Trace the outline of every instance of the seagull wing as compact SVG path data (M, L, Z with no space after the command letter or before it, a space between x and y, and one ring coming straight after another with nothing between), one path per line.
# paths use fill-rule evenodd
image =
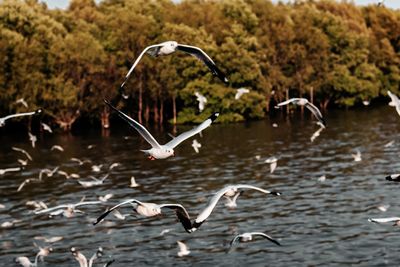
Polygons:
M183 206L179 204L164 204L160 205L160 208L166 208L173 209L175 212L179 220L180 221L187 232L191 232L189 231L192 227L192 225L189 214Z
M178 50L188 53L194 56L199 59L210 69L213 74L219 78L222 82L227 83L228 83L228 80L223 72L219 69L211 58L201 49L197 47L193 46L178 44L177 49Z
M3 118L5 120L12 118L18 117L27 116L35 115L37 112L38 111L35 111L31 112L20 113L9 115Z
M324 127L326 127L326 123L320 111L316 106L309 102L307 102L305 106L311 111L318 120L320 122L321 122Z
M160 145L155 139L147 130L146 128L139 123L111 105L107 100L104 100L105 103L118 113L119 116L124 120L129 123L129 125L133 127L153 148L157 148L160 149L161 147Z
M230 251L235 243L237 243L237 242L242 236L243 235L238 235L236 236L231 240L229 250L228 248L228 252Z
M196 127L193 128L193 129L183 133L176 137L166 144L164 145L166 146L173 149L174 148L182 142L187 139L197 134L205 129L210 126L213 121L219 116L219 113L214 113L206 120L200 124Z
M400 217L390 217L388 218L369 218L368 220L369 222L380 223L385 223L399 221L400 219Z
M122 88L125 84L132 72L136 66L143 56L149 49L157 47L161 47L163 45L161 44L155 44L157 45L152 45L147 47L143 50L139 56L135 61L126 75L124 81L121 85L120 88Z
M110 213L114 210L126 204L136 203L140 205L143 203L135 199L130 199L123 202L122 202L115 206L111 208L107 211L105 212L97 218L96 222L93 223L93 225L95 225L97 224L105 218Z
M15 151L16 151L20 152L26 155L27 158L31 161L32 161L32 158L30 154L26 151L20 148L14 147L11 148Z
M272 238L268 235L264 233L258 232L251 232L253 233L248 233L254 236L261 236L265 238L279 246L281 246L281 244L276 240Z
M242 188L251 189L259 191L266 194L281 195L281 194L282 193L273 191L265 190L264 189L254 186L242 184L237 184L239 185L234 185L234 187L239 188L237 189Z
M291 103L296 102L301 98L292 98L290 99L285 101L277 104L278 108L279 107L290 104Z
M38 211L34 211L35 214L41 214L53 211L54 210L62 209L70 207L72 205L66 204L62 205L60 205L55 207L44 209Z

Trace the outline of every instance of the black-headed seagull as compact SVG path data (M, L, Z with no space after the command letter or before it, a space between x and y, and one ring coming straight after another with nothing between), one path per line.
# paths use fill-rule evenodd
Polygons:
M268 235L264 233L260 232L248 232L250 233L245 233L237 235L231 240L229 249L230 251L233 246L233 245L239 241L241 242L245 242L252 241L255 236L260 236L274 243L279 246L281 246L281 244L279 242Z
M305 98L292 98L288 100L277 104L277 107L280 107L285 105L292 104L290 103L297 105L304 106L312 112L314 116L318 119L319 123L320 121L324 127L326 127L326 123L319 109Z
M192 227L189 214L183 206L179 204L160 204L160 205L153 203L147 203L134 199L131 199L124 201L115 206L111 208L100 216L97 219L93 224L94 226L100 222L110 213L121 206L128 204L136 204L136 207L133 209L139 214L147 217L151 217L162 214L162 209L164 208L173 209L175 212L179 220L182 224L186 231L190 233L190 230Z
M153 160L156 159L164 159L174 155L174 148L187 139L199 133L211 125L211 124L219 115L219 113L213 113L210 117L200 124L191 130L182 133L164 145L160 145L155 139L147 130L147 129L136 121L114 107L108 101L104 100L107 105L117 112L119 116L127 122L153 147L148 150L140 150L149 155L149 159Z
M192 223L192 227L189 231L189 232L193 232L197 230L207 219L211 214L213 210L216 206L221 197L225 196L230 197L231 197L235 196L237 192L241 189L251 189L259 191L266 194L280 195L282 194L278 192L265 190L261 188L254 186L242 184L238 184L236 185L229 185L218 191L215 194L210 200L208 204Z
M134 63L128 72L123 83L122 82L121 88L123 88L126 82L134 69L145 53L146 53L154 57L162 56L171 54L177 51L181 51L190 54L194 56L200 60L210 69L212 73L225 83L228 83L228 80L223 72L219 69L211 58L201 49L199 47L179 44L175 41L167 41L162 43L149 46L144 49Z
M235 100L239 100L242 95L246 93L249 93L250 91L249 89L245 88L238 88L240 89L236 89Z
M399 99L396 95L392 93L388 90L387 92L390 98L391 98L391 102L389 102L389 106L395 107L398 114L400 115L400 101Z

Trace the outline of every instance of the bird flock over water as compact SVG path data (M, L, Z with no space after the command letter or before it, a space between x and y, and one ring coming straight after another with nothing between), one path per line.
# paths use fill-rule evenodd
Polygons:
M236 200L246 191L253 192L255 197L267 195L278 197L283 193L277 191L262 188L248 184L236 184L225 186L219 190L208 195L209 201L193 220L193 210L185 208L181 203L153 203L141 201L139 196L123 200L108 208L110 200L113 201L114 194L110 193L87 201L85 197L74 203L65 203L50 207L47 203L40 201L28 201L24 204L31 209L34 215L39 216L73 218L76 214L85 213L85 206L103 206L104 213L96 215L97 219L93 223L94 227L99 224L105 224L108 216L112 215L121 221L132 215L132 211L124 214L119 211L128 207L141 217L154 217L170 213L174 214L186 233L190 234L198 230L208 220L212 220L211 214L215 211L219 202L224 199L226 209L241 209ZM97 174L84 179L76 172L68 172L61 166L57 166L40 170L36 177L27 178L15 189L16 193L26 190L31 186L38 184L51 177L62 177L83 188L90 188L106 184L110 186L109 178L112 174L112 170L121 166L118 162L108 164L95 164L89 159L80 159L72 156L67 164L74 165L75 169L86 168ZM161 145L144 126L112 105L108 100L104 100L105 104L111 108L116 114L133 128L152 147L143 151L150 160L160 160L175 156L175 148L186 140L206 130L219 116L220 112L216 111L208 118L190 130L175 136L165 144ZM219 79L224 83L228 83L228 79L211 58L200 48L193 46L180 44L174 41L169 41L162 43L148 46L141 53L127 73L120 87L120 91L124 99L128 97L123 90L129 78L137 65L145 54L155 57L169 55L177 51L185 52L197 58ZM33 247L38 251L32 263L27 256L16 257L15 261L25 267L36 267L53 251L52 244L63 241L63 236L44 237L36 236ZM290 104L306 107L315 117L320 128L312 134L309 141L313 142L327 126L326 121L318 108L305 98L291 98L276 105L277 109ZM233 236L225 252L230 253L237 242L247 242L257 239L264 239L278 246L284 246L284 242L281 242L264 232L255 231L238 234ZM20 157L17 161L20 165L10 168L0 169L0 176L10 173L23 173L34 159L26 150L16 147L11 148ZM71 247L70 252L81 267L91 267L104 255L102 246L88 259L75 247ZM35 111L8 115L0 119L0 127L4 126L8 120L19 117L40 115L43 111L39 109ZM274 156L263 159L257 154L256 159L270 165L270 173L274 172L277 167L278 158ZM390 217L388 218L369 218L369 222L380 223L387 223L391 222L400 227L400 217ZM192 253L183 241L177 241L178 248L177 257L184 257ZM394 107L400 116L400 101L396 95L388 91L391 101L389 105ZM203 111L207 101L206 97L195 91L199 112ZM17 227L21 220L12 220L0 223L0 228ZM251 91L246 88L236 89L235 100L239 100L244 95ZM63 153L65 148L56 144L49 149L49 153ZM32 149L36 147L37 137L29 131L28 136ZM194 138L191 145L196 153L200 153L202 145ZM400 182L400 174L391 174L386 177L387 181ZM362 161L361 151L356 150L356 154L351 155L355 161ZM102 266L109 266L118 260L110 256ZM50 134L54 133L49 125L41 123L42 129ZM140 186L132 175L129 187L134 188ZM28 108L28 103L22 98L15 102ZM167 234L171 229L164 229L159 235ZM324 182L326 178L323 174L317 181ZM379 210L386 211L389 206L380 206ZM6 204L0 204L0 209L7 209ZM95 145L89 145L86 149L95 149ZM393 145L393 140L384 147ZM98 176L101 171L103 175ZM41 245L35 243L40 241Z

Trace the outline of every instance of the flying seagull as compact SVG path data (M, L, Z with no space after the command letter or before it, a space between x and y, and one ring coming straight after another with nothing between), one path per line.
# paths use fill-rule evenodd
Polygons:
M385 223L394 222L396 223L392 226L399 226L400 222L400 217L390 217L386 218L369 218L368 220L369 222L380 223Z
M231 197L235 195L240 189L251 189L259 191L266 194L281 195L281 193L272 191L265 190L261 188L249 185L241 184L237 184L239 185L230 185L225 187L217 192L216 193L210 200L207 205L204 209L197 217L192 224L192 229L189 230L189 232L193 232L197 230L201 225L211 214L213 210L216 206L219 200L222 196L226 196Z
M77 260L80 265L80 267L92 267L95 260L102 257L103 255L103 251L102 247L99 247L97 251L93 254L89 260L80 252L74 247L73 246L70 250L75 259ZM110 264L114 262L114 260L109 260L104 266L106 267L112 265Z
M23 153L31 162L33 160L31 156L28 152L23 149L16 147L12 147L13 150L19 152Z
M9 119L19 117L26 116L30 116L40 114L42 111L42 109L38 109L38 110L31 112L19 113L6 116L7 117L0 118L0 127L4 126L5 125L5 121Z
M149 46L144 49L134 63L125 77L125 79L121 86L122 89L134 69L145 53L149 54L150 56L155 57L167 55L172 54L178 50L190 54L194 56L200 60L209 68L212 73L225 83L228 83L228 80L225 75L216 65L212 59L201 49L197 47L187 45L179 44L175 41L169 41Z
M43 129L44 130L50 132L48 133L53 133L51 127L48 125L42 122L41 124Z
M114 107L108 101L104 100L106 104L116 111L120 117L130 124L152 147L151 149L147 150L140 150L149 155L149 159L153 160L156 159L164 159L174 155L174 148L187 139L197 134L205 129L210 126L213 121L219 116L219 113L214 113L207 119L196 127L186 132L180 134L179 136L175 137L170 141L164 145L160 145L155 139L147 130L147 129L136 121Z
M233 245L239 241L242 242L247 242L253 240L254 236L260 236L274 243L279 246L281 246L281 244L277 241L266 234L261 232L248 232L250 233L245 233L237 235L231 240L229 249L230 251L233 246Z
M14 103L18 104L22 104L24 107L28 108L28 104L27 103L24 99L25 98L21 98L15 101L17 102Z
M265 160L265 164L266 163L270 164L270 173L273 173L277 166L277 160L278 160L277 158L273 156L274 157L270 157Z
M326 127L326 123L319 109L314 105L304 98L292 98L288 100L277 104L277 107L280 107L291 103L297 105L304 106L312 112L314 116L318 119L319 123L320 121L324 127Z
M178 253L176 254L180 257L181 257L189 255L191 251L189 250L187 245L184 243L180 241L177 241L177 242L179 249Z
M136 207L133 209L139 214L148 217L150 217L162 214L162 208L166 208L174 210L178 218L187 232L190 232L191 224L190 217L186 210L182 205L178 204L160 204L160 205L153 203L147 203L139 201L135 199L128 199L113 207L107 211L97 218L96 222L92 223L95 225L102 221L106 216L114 210L124 205L129 204L136 204Z
M92 176L88 177L90 178L94 181L76 181L85 188L88 188L93 186L102 185L107 177L108 179L109 174L106 174L103 178L99 179Z
M29 138L31 142L32 147L35 148L35 144L37 141L37 137L30 132L28 132Z
M399 99L396 95L392 93L388 90L387 92L390 98L391 98L391 102L389 102L389 106L395 107L398 114L400 115L400 101Z
M239 100L242 95L246 93L249 93L250 91L249 89L245 88L238 88L240 89L236 89L235 100Z
M22 170L24 168L18 167L11 167L13 168L0 169L0 175L3 175L8 172L17 172Z
M233 208L232 209L237 207L237 202L236 204L237 199L242 193L244 191L239 191L232 197L230 197L225 195L223 196L227 199L226 200L225 206L229 208Z
M199 153L199 148L201 148L201 143L199 143L195 138L192 143L192 146L196 153Z
M356 162L362 161L361 153L358 149L357 151L357 154L352 154L352 156Z
M198 104L199 112L202 112L204 109L205 105L207 102L207 98L203 95L198 92L196 92L194 93L197 98Z

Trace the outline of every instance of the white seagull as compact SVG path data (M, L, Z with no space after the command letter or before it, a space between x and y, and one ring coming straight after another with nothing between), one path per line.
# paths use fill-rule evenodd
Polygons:
M37 137L30 132L28 132L29 138L31 142L32 147L35 148L35 144L37 141Z
M391 102L389 102L389 106L395 107L398 114L400 115L400 101L399 99L396 95L392 93L388 90L387 92L390 98L391 98Z
M250 233L245 233L237 235L231 240L229 251L233 246L233 245L239 241L241 242L245 242L252 241L255 235L256 236L260 236L274 243L279 246L281 246L281 244L279 242L268 235L264 233L260 232L248 232Z
M219 113L213 113L210 117L193 129L183 133L173 139L164 145L160 145L155 139L147 130L147 129L136 121L117 109L111 105L108 101L104 100L107 105L108 105L117 112L119 116L127 122L153 147L148 150L140 150L149 155L149 159L153 160L156 159L164 159L174 155L174 148L187 139L197 134L211 125L211 124L219 115Z
M100 216L97 219L93 224L94 226L100 222L110 213L121 206L128 204L136 204L136 207L133 209L139 214L147 217L151 217L162 214L162 209L165 208L172 209L175 211L176 215L183 226L188 233L192 227L189 215L186 210L182 205L178 204L160 204L160 205L153 203L149 203L141 202L135 199L131 199L124 201L115 206L111 208Z
M84 187L84 188L88 188L94 186L100 185L108 178L109 174L106 174L103 178L99 179L92 176L88 177L90 178L94 181L79 181L78 179L78 183Z
M180 241L177 241L177 242L179 249L178 253L176 254L180 257L181 257L189 255L191 251L189 250L187 245L184 243Z
M51 147L51 151L56 150L60 151L61 152L65 151L64 150L62 146L58 145L54 145Z
M212 59L201 49L197 47L187 45L179 44L175 41L169 41L149 46L144 49L134 63L125 77L124 81L121 86L121 88L123 87L136 66L143 56L146 53L153 57L168 55L173 53L178 50L183 52L188 53L194 56L200 60L210 69L212 73L225 83L228 83L228 79L226 77L222 72L216 65Z
M201 145L195 138L192 143L192 146L196 153L199 153L199 148L201 148Z
M43 129L44 130L50 132L48 133L52 133L52 130L50 126L42 122L41 124Z
M31 156L28 152L23 149L16 147L12 147L13 150L16 151L23 153L31 162L33 160Z
M47 168L41 170L39 174L39 180L42 180L43 174L46 174L47 177L51 177L58 171L59 167L58 165L57 167L56 167L52 170L51 170Z
M89 260L80 252L74 247L72 247L71 250L72 254L77 261L79 262L80 266L81 267L92 267L94 262L94 261L103 256L103 251L102 247L99 247L97 251L92 256ZM110 260L112 261L107 262L104 266L108 266L115 260Z
M396 223L392 226L399 226L400 224L400 217L390 217L386 218L369 218L368 220L369 222L380 223L385 223L394 222Z
M22 168L20 167L14 167L12 168L0 169L0 175L3 175L8 172L17 172L22 170Z
M196 99L198 102L198 107L200 112L204 111L205 105L207 102L207 98L203 95L198 92L196 92L194 93L197 98Z
M216 206L219 200L222 196L226 196L231 197L235 195L239 190L240 189L251 189L259 191L266 194L271 194L279 196L282 193L271 191L265 190L261 188L249 185L241 184L237 184L239 185L231 185L227 186L215 193L215 195L209 200L208 204L192 223L192 227L189 231L189 232L193 232L197 230L201 225L211 214L213 210Z
M15 101L17 102L14 103L18 104L22 104L24 107L28 108L28 104L27 103L24 99L25 98L21 98Z
M270 165L270 173L273 173L277 166L277 158L275 157L271 157L267 159L266 158L265 163L271 164Z
M5 124L6 120L13 118L25 116L30 116L39 114L43 111L40 109L37 110L32 112L19 113L6 116L2 118L0 118L0 127L3 127Z
M63 176L67 179L74 178L74 179L78 179L80 178L79 174L74 173L70 174L67 173L67 172L60 170L57 171L58 174Z
M357 162L362 161L361 154L361 153L358 149L356 154L352 154L352 158L353 157L355 162Z
M288 100L277 104L277 107L280 107L291 103L297 105L304 106L312 112L319 122L321 122L324 127L326 127L326 123L319 109L305 98L292 98Z
M79 212L76 208L76 207L88 205L95 205L103 203L100 201L82 201L75 204L64 204L57 206L49 208L34 211L34 214L37 214L50 213L50 215L57 215L62 214L66 217L71 217L73 213L77 211Z
M74 157L70 159L71 161L76 162L80 165L82 165L86 163L91 163L91 161L89 160L81 160L77 158Z
M230 197L225 195L223 196L227 199L226 200L225 206L232 209L237 207L237 202L236 204L237 199L243 191L239 191L232 197Z
M249 93L250 91L249 89L245 88L238 88L240 89L236 89L235 100L239 100L242 95L246 93Z
M132 188L137 187L140 185L135 181L135 177L133 176L132 175L131 180L130 187Z
M101 165L92 165L92 167L91 167L93 172L100 172L102 167L103 167L103 164L99 164Z

